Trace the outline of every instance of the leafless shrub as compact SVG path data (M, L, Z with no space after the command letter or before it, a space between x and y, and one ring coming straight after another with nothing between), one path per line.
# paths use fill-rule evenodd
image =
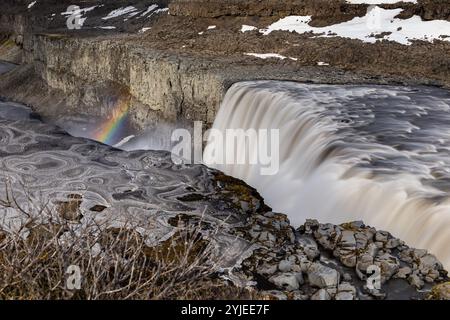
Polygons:
M60 205L58 210L70 209L70 215L66 212L53 212L45 206L37 212L28 212L22 208L8 195L0 204L4 208L9 206L26 218L14 229L4 227L0 221L0 299L229 299L252 298L250 293L227 284L216 277L217 259L212 253L210 240L202 234L198 226L179 228L169 239L154 246L148 246L147 235L135 231L146 227L126 223L118 227L110 227L91 221L87 222L66 218L74 215L74 205ZM70 265L79 268L81 279L79 288L68 285L73 274L67 274Z

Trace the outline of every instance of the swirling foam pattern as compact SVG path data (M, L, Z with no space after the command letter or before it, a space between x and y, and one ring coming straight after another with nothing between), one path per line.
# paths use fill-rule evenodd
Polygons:
M81 212L85 219L93 217L114 225L126 220L141 221L150 227L150 235L156 241L165 239L173 233L174 229L167 220L179 214L202 215L204 221L220 222L226 225L240 224L245 221L244 215L233 208L216 207L211 201L200 201L184 202L178 199L193 193L207 197L217 192L212 176L213 170L201 165L177 165L173 163L168 152L137 151L126 152L86 139L73 137L58 128L30 118L30 110L20 105L0 101L0 194L5 195L7 185L11 187L14 198L20 205L27 206L32 198L34 203L49 203L49 207L55 207L61 201L67 201L72 194L82 195ZM0 211L5 216L12 215L9 207ZM244 252L248 244L243 240L239 255ZM107 207L99 213L91 209L96 206ZM224 217L228 218L225 224Z

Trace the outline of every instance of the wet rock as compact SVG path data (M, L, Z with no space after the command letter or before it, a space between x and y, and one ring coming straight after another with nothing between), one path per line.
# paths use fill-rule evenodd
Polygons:
M299 263L301 270L301 271L306 273L308 271L312 264L313 263L306 258L307 257L302 257L301 259L300 257Z
M364 254L358 258L358 263L357 261L356 269L360 271L365 273L367 270L367 269L369 266L374 264L374 260L372 256L368 254Z
M406 266L407 267L404 267L400 268L394 276L396 278L405 279L412 273L412 269L411 268Z
M419 269L421 272L436 269L442 269L442 265L437 259L434 255L430 254L424 254L419 260Z
M317 230L319 226L319 222L317 220L313 219L307 219L304 225L299 228L299 231L308 234L312 234Z
M293 266L293 262L288 260L281 260L278 265L278 269L282 272L287 272L291 271Z
M386 298L386 293L380 289L373 288L371 289L366 286L363 287L365 293L366 292L376 299L381 300Z
M365 251L363 251L372 257L375 257L378 253L379 249L378 248L374 243L369 243L371 244L368 244Z
M369 239L368 240L367 235L361 232L356 232L354 235L356 242L356 249L358 249L360 250L367 247Z
M262 265L257 267L257 273L263 275L273 275L277 270L277 265L275 264L264 264Z
M297 290L298 291L294 291L290 294L289 298L293 300L309 300L310 297L302 292Z
M408 277L408 281L410 284L418 289L421 289L424 285L424 281L415 273Z
M317 241L325 248L330 250L334 250L336 246L337 242L341 235L341 231L338 227L331 224L320 224L318 228L314 233L314 235Z
M382 231L377 231L375 235L375 241L378 242L382 242L383 244L387 242L390 235L388 232Z
M342 293L350 293L352 297L355 297L357 292L355 287L354 286L347 282L344 282L340 284L339 283L337 291L339 293L337 294Z
M374 263L376 265L380 267L382 280L383 283L388 280L398 271L400 267L400 263L398 259L390 254L386 253L384 254L376 257Z
M311 300L331 300L331 295L326 291L328 290L323 289L319 289L318 291L311 296Z
M392 249L397 247L402 244L404 243L400 240L396 238L392 238L390 239L386 242L386 243L385 247L389 249Z
M307 256L309 260L313 260L317 258L320 254L317 243L315 241L313 237L309 236L299 236L301 237L297 237L296 242L302 247L304 252Z
M303 278L301 273L284 273L279 275L271 277L269 280L271 282L279 288L287 291L291 291L298 290L301 283L302 285L303 281Z
M344 273L343 278L344 281L351 281L352 279L352 278L351 274L347 273Z
M322 288L326 288L335 287L338 285L340 276L339 272L336 270L326 266L320 263L313 263L310 267L307 272L309 282L311 286Z
M340 254L340 260L344 266L353 268L354 267L355 267L357 263L357 259L356 255L354 251L341 251Z
M347 248L353 249L356 248L356 243L355 234L353 231L343 230L342 233L339 245L342 247Z
M338 292L335 297L335 300L354 300L354 295L350 292Z
M287 295L284 293L280 291L276 290L271 290L269 291L262 291L260 294L263 300L287 300Z

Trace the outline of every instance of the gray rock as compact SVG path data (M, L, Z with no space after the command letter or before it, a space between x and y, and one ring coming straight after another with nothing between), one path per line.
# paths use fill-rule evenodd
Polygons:
M437 259L434 255L430 254L426 254L419 259L419 269L423 270L432 269L442 269L442 265Z
M331 297L329 293L325 289L321 289L319 290L311 296L311 300L331 300Z
M354 286L347 282L344 282L338 285L338 293L341 292L349 292L353 294L351 295L356 295L356 288Z
M265 263L265 264L258 266L256 271L257 271L258 274L265 275L273 275L277 270L277 265L275 264L269 264Z
M375 241L380 242L384 243L383 244L387 242L389 237L389 233L384 231L377 231L375 235Z
M408 281L410 284L411 285L417 288L417 289L421 289L424 285L424 281L416 274L413 274L408 277Z
M421 258L427 254L427 250L423 249L413 249L413 256L417 259Z
M396 238L392 238L390 239L386 242L386 243L385 247L389 249L391 249L395 248L403 243L400 240Z
M344 281L351 281L352 279L352 278L351 274L347 273L344 273L343 278Z
M366 292L377 299L385 299L386 297L386 293L381 290L375 289L368 289L365 285L364 287L364 291Z
M291 262L293 261L285 260L281 260L278 265L278 269L282 272L288 272L292 270L293 263Z
M356 248L358 249L362 249L367 247L368 243L368 239L366 235L367 234L365 234L361 232L356 232L354 236L356 241Z
M310 260L313 260L319 256L320 254L317 243L316 242L313 237L312 237L308 235L304 235L304 236L297 237L296 242L302 247L304 252Z
M271 277L269 280L271 282L279 288L288 291L292 291L297 290L299 289L299 285L303 283L303 278L301 273L284 273L279 275Z
M370 243L366 248L365 253L366 253L371 256L374 257L378 254L379 250L379 249L375 243Z
M335 300L354 300L354 295L350 292L338 292L335 297Z
M340 276L339 272L336 270L316 262L311 265L307 272L310 285L321 288L326 288L335 287L338 285Z
M325 249L332 250L336 247L337 240L339 239L341 235L341 231L338 227L331 224L320 224L318 229L317 230L314 234L317 240Z
M287 300L287 295L284 293L280 291L276 290L272 290L268 291L263 291L260 293L263 298L267 300Z
M358 261L356 266L357 270L361 271L365 273L367 269L369 266L374 264L374 260L372 256L368 254L364 254L358 258Z
M375 258L374 264L380 267L381 271L382 281L383 283L388 280L398 271L400 267L400 263L398 259L395 257L387 253L384 253L384 254Z
M357 258L355 253L356 252L352 251L340 256L340 260L344 266L352 268L356 266L357 262Z
M294 291L293 291L290 296L292 300L309 300L309 296L298 290Z
M345 230L343 232L342 230L341 240L340 238L339 246L352 249L356 248L356 242L355 235L353 231Z
M405 279L412 273L412 269L411 268L406 266L407 267L403 267L398 270L394 277L396 278Z
M312 233L312 232L318 228L319 224L319 222L317 220L313 219L307 219L304 225L305 233L308 234Z
M308 271L312 264L312 262L310 261L305 257L301 259L299 263L300 265L301 271L306 273Z

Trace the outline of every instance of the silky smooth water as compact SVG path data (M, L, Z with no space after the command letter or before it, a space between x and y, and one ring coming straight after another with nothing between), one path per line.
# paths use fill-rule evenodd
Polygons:
M212 128L223 132L227 129L280 129L280 168L278 174L271 176L261 175L260 166L247 164L218 164L212 165L228 174L242 179L257 189L274 210L287 213L294 225L298 225L308 218L315 218L325 222L339 223L355 220L361 220L377 228L387 230L414 247L428 249L439 257L446 267L450 266L450 95L448 91L427 87L412 88L391 86L346 86L302 84L289 82L259 81L234 84L228 91ZM213 142L207 145L204 155L206 164L213 163L213 159L208 159L208 149L217 147Z

